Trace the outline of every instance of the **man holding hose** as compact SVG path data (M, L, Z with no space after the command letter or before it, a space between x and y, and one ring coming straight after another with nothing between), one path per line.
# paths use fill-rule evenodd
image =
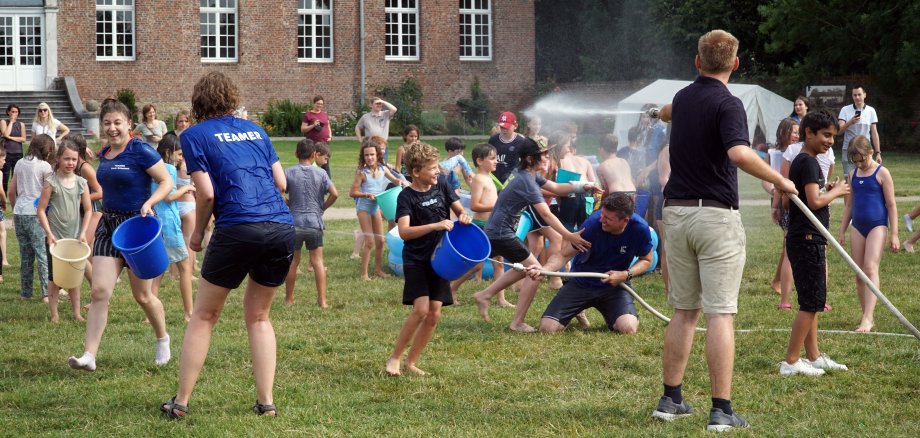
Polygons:
M653 259L651 235L648 224L639 216L634 214L636 204L628 194L619 193L606 196L602 202L602 208L592 214L582 225L582 237L592 243L591 248L583 253L571 245L564 245L561 252L553 255L542 269L549 272L555 272L574 256L571 272L576 275L581 272L590 273L605 273L609 276L605 279L576 277L565 283L550 303L543 315L539 328L541 332L550 333L564 330L572 318L588 308L595 308L602 314L609 329L621 334L636 334L638 327L638 317L632 296L621 286L648 269ZM529 274L536 279L540 271L532 269ZM637 257L637 262L631 266L632 260Z
M702 310L707 322L706 355L710 377L712 404L707 431L722 431L748 426L747 421L732 411L730 400L734 360L734 316L737 312L737 300L745 262L745 233L738 208L737 168L773 184L778 190L798 194L792 182L771 169L750 147L746 113L742 102L731 94L726 85L733 71L739 67L738 40L727 31L713 30L700 37L695 65L700 74L694 82L676 94L672 105L661 109L662 120L667 121L673 116L670 150L671 177L664 190L663 224L667 235L665 246L670 277L668 303L676 310L666 330L663 351L663 373L664 393L651 416L668 421L691 415L694 409L682 399L681 389L698 319Z

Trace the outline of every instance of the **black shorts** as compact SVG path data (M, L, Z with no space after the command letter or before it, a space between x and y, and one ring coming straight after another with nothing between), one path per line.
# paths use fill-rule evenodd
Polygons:
M215 229L205 254L201 271L202 278L213 284L226 288L233 289L238 288L248 273L252 280L263 286L276 287L283 283L290 267L294 251L295 231L292 225L273 222L260 222L239 224Z
M127 220L135 216L139 215L139 212L132 212L112 210L105 210L97 226L93 248L93 256L99 256L116 258L121 259L124 263L124 259L120 251L115 248L112 242L112 237L117 227ZM125 262L123 266L130 268Z
M299 251L304 247L311 251L323 246L323 229L309 227L301 228L295 227L295 239L294 250Z
M528 232L533 232L549 226L543 218L532 205L528 205L524 210L531 218L531 226Z
M578 194L573 197L560 197L558 200L558 212L557 216L564 227L570 231L576 231L587 218L587 214L585 204L585 194Z
M430 301L438 301L442 302L442 306L447 306L453 304L452 296L449 282L437 274L431 266L408 265L403 268L405 282L403 292L403 304L408 305L413 305L416 299L422 297L428 297Z
M628 314L638 317L633 298L624 288L605 285L600 288L588 288L577 285L575 281L570 281L565 283L547 307L542 317L555 320L564 326L568 325L572 318L582 311L594 307L602 314L609 329L613 331L617 319L623 315Z
M819 243L805 242L799 239L787 239L787 253L792 269L800 310L808 312L823 312L826 302L826 243Z
M516 238L504 239L489 239L491 250L490 257L504 257L507 262L512 263L518 263L527 259L531 253L521 240L515 237Z

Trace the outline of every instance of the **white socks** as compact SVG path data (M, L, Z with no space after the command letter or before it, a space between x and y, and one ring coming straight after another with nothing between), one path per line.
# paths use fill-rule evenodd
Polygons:
M69 359L69 366L74 369L78 369L88 371L96 371L96 363L95 358L92 354L88 352L84 352L84 354L79 358L71 356Z
M170 361L171 357L170 342L170 338L168 334L165 337L157 339L155 349L155 361L156 365L165 365Z
M155 351L155 361L156 365L165 365L171 360L170 338L168 334L164 337L156 340ZM80 358L71 356L68 361L70 368L88 371L96 371L96 359L90 352L85 352Z

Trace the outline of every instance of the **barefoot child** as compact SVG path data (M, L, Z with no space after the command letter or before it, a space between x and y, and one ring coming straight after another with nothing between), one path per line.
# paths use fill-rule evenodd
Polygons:
M635 200L636 188L632 178L629 163L624 159L617 156L618 138L611 133L600 139L598 146L598 152L601 156L603 160L598 167L597 172L598 187L604 190L609 195L615 193L623 193L627 194Z
M405 154L411 144L419 140L420 136L420 132L418 127L410 124L406 126L403 132L403 137L404 143L398 147L396 158L396 168L401 173L407 177L407 179L411 179L406 167L404 159Z
M847 199L841 222L838 238L841 244L846 244L845 232L852 218L851 251L854 260L875 285L879 286L879 267L887 232L891 252L897 252L900 244L898 236L898 217L892 177L888 169L872 159L873 150L868 139L864 136L857 136L850 144L847 157L856 167L850 178L852 190ZM857 292L862 308L862 317L856 332L870 332L874 326L874 308L878 297L857 277Z
M530 138L524 138L518 151L518 169L511 174L505 187L499 194L495 207L486 225L485 230L492 247L492 257L501 256L511 263L523 263L524 267L540 269L541 265L515 234L522 210L530 207L567 241L581 251L590 247L590 243L580 237L580 232L573 233L566 229L550 211L541 192L541 188L558 195L566 195L574 191L582 193L587 189L594 190L593 186L580 182L560 184L550 181L537 174L544 166L547 151ZM490 298L506 287L524 278L526 273L512 270L504 273L487 288L474 295L479 312L485 321L489 321L488 310ZM527 278L522 285L514 319L509 327L512 331L533 332L536 330L524 322L527 312L535 294L538 285L536 281Z
M324 226L322 215L337 199L338 193L330 177L321 167L328 162L329 150L325 143L315 143L308 139L303 139L297 144L296 155L300 163L284 170L287 183L288 202L294 221L296 237L293 261L287 275L285 305L293 304L297 269L301 256L301 248L305 245L309 253L309 258L315 277L317 296L317 304L324 309L328 307L326 300L326 273L323 257L323 232Z
M825 260L826 241L824 237L797 206L791 206L789 200L785 198L784 202L789 212L789 224L787 228L786 247L798 296L799 310L794 320L785 360L779 364L779 373L784 376L800 374L812 376L822 375L827 370L847 370L846 366L836 363L818 349L818 312L824 311L827 288L825 272ZM789 177L804 202L825 228L829 225L829 204L833 199L850 194L850 188L845 181L827 185L826 193L820 192L826 182L816 157L833 146L837 128L833 116L825 111L816 111L807 114L802 121L802 129L805 139L802 151L793 161L789 171ZM804 344L807 360L800 360L800 352Z
M86 232L92 212L89 190L85 179L74 174L79 157L80 148L71 140L65 137L56 153L56 171L45 180L37 212L39 222L46 233L46 241L49 248L57 243L57 239L77 239L82 242L86 243ZM58 298L60 289L54 281L52 274L53 270L49 269L48 282L49 300L52 323L59 322L58 307ZM84 320L80 313L80 286L68 290L74 319L80 321ZM80 208L82 204L84 214L81 221ZM50 268L52 260L48 252L48 264ZM47 213L45 208L51 207Z
M396 215L400 237L405 241L403 255L405 282L403 292L403 304L412 305L413 309L399 333L393 353L387 360L385 370L390 376L399 376L401 372L400 364L403 351L411 343L404 369L417 375L426 375L417 365L422 352L434 333L443 306L452 304L449 283L433 270L430 259L444 232L453 229L454 223L449 220L451 210L458 216L460 224L469 225L472 219L465 214L458 197L451 189L445 178L439 176L438 154L435 148L427 144L413 143L405 155L407 167L413 177L413 183L401 192L398 198Z
M775 147L769 150L767 163L776 171L782 173L783 154L791 144L799 142L799 125L795 120L788 118L781 121L777 128L777 143ZM790 264L786 255L785 238L783 238L780 255L774 278L771 284L780 294L780 304L776 307L781 310L791 309L790 296L792 285L792 273ZM762 181L763 188L771 194L772 200L771 216L774 223L780 226L784 233L788 225L788 211L782 206L781 193L777 193L772 184L766 181Z
M496 169L497 160L495 148L487 143L476 144L472 152L472 158L478 171L473 177L470 195L470 208L474 213L472 223L484 229L493 208L498 195L497 189L490 174ZM457 303L457 292L462 285L474 271L483 269L481 264L451 284L451 291L454 303ZM505 299L504 290L499 290L498 295L498 307L515 307ZM503 271L501 263L492 261L493 271L493 281L499 277Z
M179 287L184 309L184 318L186 322L190 320L193 308L193 300L192 277L194 262L189 256L185 239L181 227L181 216L178 206L178 200L187 193L194 193L195 189L193 185L185 185L171 191L164 199L154 205L154 209L162 224L163 236L170 265L175 265L179 272ZM175 134L166 133L158 144L157 149L174 184L177 180L178 171L177 167L182 165L183 157L178 138ZM153 279L151 290L154 296L159 296L159 288L164 274ZM158 185L154 180L151 185L151 194L157 190Z
M388 181L401 185L401 180L394 176L385 165L378 161L382 154L379 146L370 139L366 139L360 149L358 163L354 181L350 191L349 196L357 199L356 209L360 227L364 238L364 243L360 254L362 263L361 274L363 280L370 280L368 270L371 247L375 247L375 274L380 277L389 277L382 270L382 253L385 242L383 231L383 220L376 199L376 195L384 191Z

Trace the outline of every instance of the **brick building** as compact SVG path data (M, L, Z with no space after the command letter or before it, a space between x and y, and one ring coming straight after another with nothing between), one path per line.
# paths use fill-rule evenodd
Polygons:
M352 109L361 96L362 60L361 29L364 25L364 73L368 98L376 85L394 85L413 75L422 86L424 108L447 109L459 98L467 96L474 76L479 76L484 92L500 106L512 106L526 98L534 80L534 0L94 0L4 0L0 2L0 90L45 89L57 77L72 76L82 99L101 99L124 87L135 91L139 105L149 102L187 106L194 82L206 71L218 70L230 75L241 89L245 106L255 109L263 109L271 98L307 102L316 94L324 95L331 114Z

